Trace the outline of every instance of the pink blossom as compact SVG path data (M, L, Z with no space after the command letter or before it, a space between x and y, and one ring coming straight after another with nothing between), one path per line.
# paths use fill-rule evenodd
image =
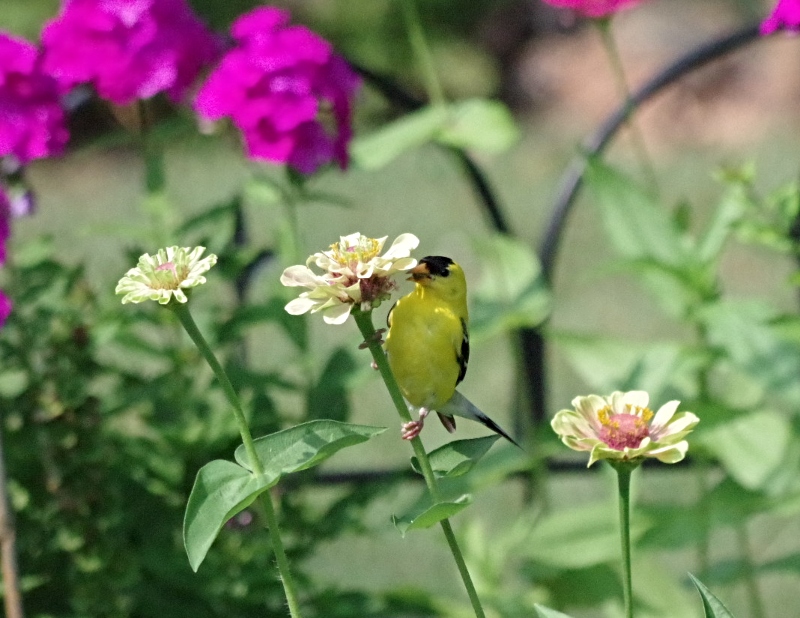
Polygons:
M216 59L219 49L218 39L191 11L185 0L65 0L60 16L46 24L42 32L42 40L45 51L44 68L66 89L81 83L91 83L102 98L123 105L139 99L146 99L165 91L173 101L180 101L201 70Z
M0 290L0 327L2 327L10 314L12 309L12 304L10 299Z
M784 29L796 32L800 31L800 0L779 0L778 4L768 18L763 21L760 27L760 34L767 35L779 29Z
M563 7L572 9L581 14L588 17L599 18L611 15L623 9L632 7L642 2L644 0L543 0L548 4L559 7Z
M68 139L65 113L60 103L57 83L41 71L39 52L33 44L0 32L0 156L13 156L18 164L25 164L34 159L59 154L63 151Z
M304 174L310 174L326 163L334 161L344 170L348 164L347 145L351 137L351 100L361 81L343 59L334 53L330 44L304 26L289 26L289 12L270 7L259 7L237 19L230 30L237 44L213 71L199 92L195 104L196 111L208 121L230 116L233 123L243 134L247 152L251 158L287 164Z

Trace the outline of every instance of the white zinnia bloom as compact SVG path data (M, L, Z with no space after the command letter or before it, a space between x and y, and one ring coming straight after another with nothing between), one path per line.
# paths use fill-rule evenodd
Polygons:
M574 450L591 452L589 466L600 459L623 460L638 460L647 457L653 457L664 463L676 463L684 458L688 449L688 442L684 439L700 420L691 412L686 411L676 414L679 401L671 401L661 406L655 414L648 406L649 396L645 391L632 391L624 393L617 391L607 398L594 395L575 398L572 402L574 409L559 411L551 421L551 426L565 445Z
M331 324L341 324L346 321L353 306L357 303L362 311L368 311L377 306L397 287L391 275L413 268L418 262L409 256L419 243L418 237L408 233L398 236L384 255L380 255L387 238L374 239L355 233L342 237L326 251L316 253L309 257L305 265L294 265L284 270L280 280L283 285L291 287L304 287L309 289L286 305L286 311L293 315L321 311L325 322ZM313 264L324 272L318 274L310 269Z
M166 306L173 298L178 302L186 303L188 299L183 290L205 283L207 279L202 275L216 264L218 256L211 254L200 260L205 247L190 248L173 246L159 250L156 255L145 254L140 257L137 266L129 270L116 286L115 294L124 294L121 302L125 304L130 302L137 303L153 299Z

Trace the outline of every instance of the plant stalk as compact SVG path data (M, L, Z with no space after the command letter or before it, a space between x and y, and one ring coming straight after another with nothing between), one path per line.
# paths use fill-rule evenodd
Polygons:
M0 570L2 574L5 615L8 618L24 618L20 580L17 562L16 539L16 530L13 516L8 499L7 488L7 481L2 443L2 423L0 423Z
M173 301L168 305L178 317L182 325L217 377L232 408L253 475L258 476L263 475L263 467L257 456L253 439L238 396L227 375L194 321L186 304ZM290 613L292 618L301 618L300 607L296 590L279 530L276 512L269 491L261 495L267 526Z
M403 14L413 54L422 71L429 100L434 105L446 105L446 100L435 66L431 52L423 31L416 0L399 0L402 6Z
M612 28L612 21L610 17L593 21L597 26L614 75L619 95L627 112L627 118L626 123L630 131L634 147L649 185L655 197L658 197L659 190L657 178L652 160L647 149L643 134L634 116L634 107L623 64Z
M353 315L357 325L385 383L399 415L404 422L410 422L414 420L401 393L390 367L373 324L371 311L365 312L354 310ZM448 519L442 519L440 524L452 553L477 618L485 618L485 614L465 561L450 523ZM410 441L433 502L440 502L442 498L439 487L427 454L420 438L417 436Z
M762 597L758 584L757 575L755 571L746 523L743 522L737 526L737 535L745 567L745 582L750 602L750 615L753 618L766 618L766 614Z
M630 482L632 473L635 467L626 462L612 464L617 474L618 486L620 533L623 574L624 618L633 618L632 581L631 549L630 534Z

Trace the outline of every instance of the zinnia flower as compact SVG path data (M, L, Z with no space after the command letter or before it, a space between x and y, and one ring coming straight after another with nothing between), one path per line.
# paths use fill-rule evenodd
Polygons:
M355 233L348 236L340 237L340 241L332 245L329 251L319 252L309 257L305 265L295 265L284 270L280 280L283 285L290 287L305 287L310 289L287 304L285 310L293 315L322 311L324 322L331 324L343 324L356 304L364 311L370 310L389 297L391 292L397 287L391 275L413 268L418 263L409 255L419 244L418 237L408 233L398 236L384 255L379 255L387 238L374 239ZM322 270L323 274L317 274L307 267L313 263Z
M779 29L784 29L796 32L800 31L800 0L779 0L778 4L768 18L763 21L760 27L760 34L767 35Z
M676 414L679 401L671 401L665 404L655 413L648 407L649 395L643 391L632 391L624 393L617 391L609 397L590 395L586 397L576 397L572 402L574 410L560 410L550 424L564 444L574 450L591 452L589 466L601 459L635 461L651 456L665 463L675 463L683 459L688 449L688 443L684 438L699 421L698 416L686 411Z
M615 13L623 9L632 7L642 2L644 0L543 0L547 3L554 6L568 8L572 9L584 16L596 18L605 17Z
M58 83L42 72L39 52L33 44L0 32L0 156L13 156L18 164L25 164L34 159L60 154L68 141L68 131L66 127L66 116L59 99Z
M91 83L101 97L121 105L166 92L173 101L180 101L203 67L212 63L218 55L219 43L213 34L192 12L185 0L67 0L59 16L47 24L42 31L42 41L45 52L44 68L66 89L81 83Z
M137 266L129 270L118 283L115 290L115 294L125 294L121 301L124 305L129 302L138 303L148 300L155 300L164 305L168 304L173 298L179 303L186 303L188 299L183 290L195 287L206 282L206 278L202 275L216 264L218 256L211 254L200 260L205 247L190 248L174 246L159 250L155 256L145 254L140 257Z
M199 92L195 104L196 111L206 120L217 120L228 116L243 135L248 157L287 164L304 174L310 174L326 163L334 161L344 170L348 162L347 146L351 137L351 99L361 82L343 59L334 53L330 44L304 26L289 26L289 12L269 7L259 7L237 19L232 26L232 35L237 44L213 71Z

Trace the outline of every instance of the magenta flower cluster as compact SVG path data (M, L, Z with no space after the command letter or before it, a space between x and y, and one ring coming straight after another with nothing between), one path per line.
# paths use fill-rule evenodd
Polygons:
M644 0L543 0L548 4L559 7L569 8L587 17L600 18L609 16L623 9L630 8L642 2Z
M334 53L330 44L305 27L289 25L289 14L285 11L269 7L259 7L234 22L231 33L237 44L225 56L198 93L194 108L202 117L215 121L228 116L243 135L248 153L253 158L287 164L304 174L311 174L324 164L334 161L344 170L348 164L347 145L351 137L351 99L359 86L360 80L343 59Z
M0 33L0 157L11 156L20 164L25 164L34 159L60 154L67 143L68 133L66 126L66 116L59 100L59 93L56 82L42 71L40 55L36 47L31 43Z
M65 89L83 83L91 83L101 97L121 106L139 99L146 99L165 91L174 102L180 101L201 70L216 59L220 46L215 36L193 13L184 0L67 0L59 16L47 24L42 32L45 68Z
M770 15L762 23L760 27L760 34L767 35L780 29L790 30L796 32L800 31L800 0L779 0L778 4Z

